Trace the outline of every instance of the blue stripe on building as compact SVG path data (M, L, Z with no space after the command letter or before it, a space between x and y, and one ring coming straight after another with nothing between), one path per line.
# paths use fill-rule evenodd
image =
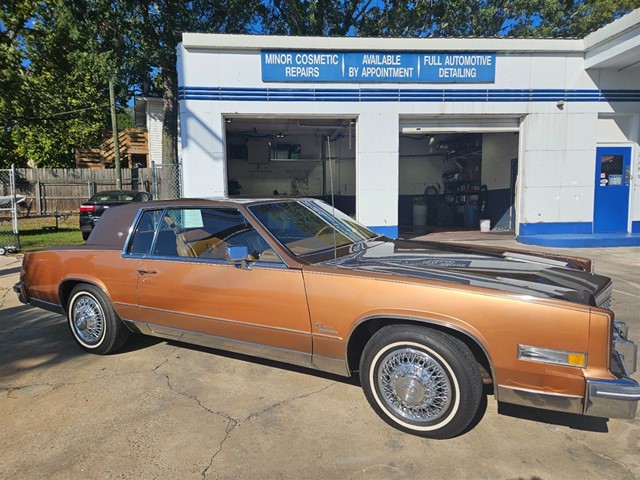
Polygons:
M294 101L317 102L487 102L618 102L640 102L640 90L556 89L435 89L363 88L280 88L266 87L262 88L232 87L179 87L179 100L240 101L274 101L279 102Z

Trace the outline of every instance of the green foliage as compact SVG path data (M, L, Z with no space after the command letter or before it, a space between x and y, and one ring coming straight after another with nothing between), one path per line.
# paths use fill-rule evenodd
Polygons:
M64 245L76 245L84 243L79 229L77 216L71 216L58 220L58 230L52 229L56 224L55 220L52 216L42 217L18 218L18 227L20 234L20 241L21 251L25 252L45 248Z
M363 19L355 25L357 35L365 36L396 37L460 37L464 36L485 37L582 37L603 26L633 9L640 7L640 0L588 0L580 1L558 0L432 0L428 1L414 0L381 0L371 3Z
M164 161L175 161L177 147L177 93L176 48L183 32L224 33L249 33L291 35L395 37L582 37L640 5L640 0L236 0L197 0L186 2L175 0L52 0L48 1L10 0L0 6L0 167L14 163L22 167L30 161L40 166L72 166L74 148L95 147L100 143L103 131L110 130L108 81L115 78L120 128L132 126L134 116L121 113L128 100L133 94L162 95L165 99L163 142Z
M262 28L266 34L309 36L343 36L355 33L369 13L377 9L374 5L381 2L354 0L304 0L300 1L282 0L264 1L262 13ZM386 2L391 9L394 2Z
M640 7L640 0L614 0L554 1L546 0L534 2L521 0L517 2L518 10L522 12L519 18L519 22L511 28L511 35L521 37L548 37L561 38L574 37L581 38L609 23L632 10Z
M120 109L117 113L117 123L119 130L123 130L133 128L135 128L135 124L134 111L132 107L127 107L123 109Z
M62 0L43 3L32 3L34 7L20 26L15 28L17 33L9 38L9 28L4 32L3 61L9 68L3 70L2 83L8 84L10 89L3 88L0 103L0 120L2 124L2 141L0 145L0 165L16 164L23 167L29 161L38 166L59 167L72 166L74 162L74 149L96 145L101 140L101 133L109 117L107 83L102 59L85 48L90 39L63 7L66 3Z

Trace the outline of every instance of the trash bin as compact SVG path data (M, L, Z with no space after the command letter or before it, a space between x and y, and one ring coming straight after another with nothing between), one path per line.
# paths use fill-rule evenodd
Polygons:
M423 196L419 196L414 198L413 207L413 226L426 226L427 222L427 218L428 208L426 204Z
M478 209L477 205L473 204L466 204L464 207L464 218L463 223L465 228L476 229L479 221Z

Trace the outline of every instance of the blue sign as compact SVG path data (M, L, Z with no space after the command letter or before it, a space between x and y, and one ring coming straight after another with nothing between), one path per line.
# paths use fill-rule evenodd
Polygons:
M495 53L450 53L416 52L407 53L387 52L283 51L274 51L261 52L262 68L262 81L267 82L316 82L367 83L495 83Z

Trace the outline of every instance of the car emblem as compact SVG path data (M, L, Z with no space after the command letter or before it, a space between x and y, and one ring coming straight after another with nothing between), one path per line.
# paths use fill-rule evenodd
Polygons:
M120 232L117 233L117 235L120 239L124 234L124 233L120 231Z

